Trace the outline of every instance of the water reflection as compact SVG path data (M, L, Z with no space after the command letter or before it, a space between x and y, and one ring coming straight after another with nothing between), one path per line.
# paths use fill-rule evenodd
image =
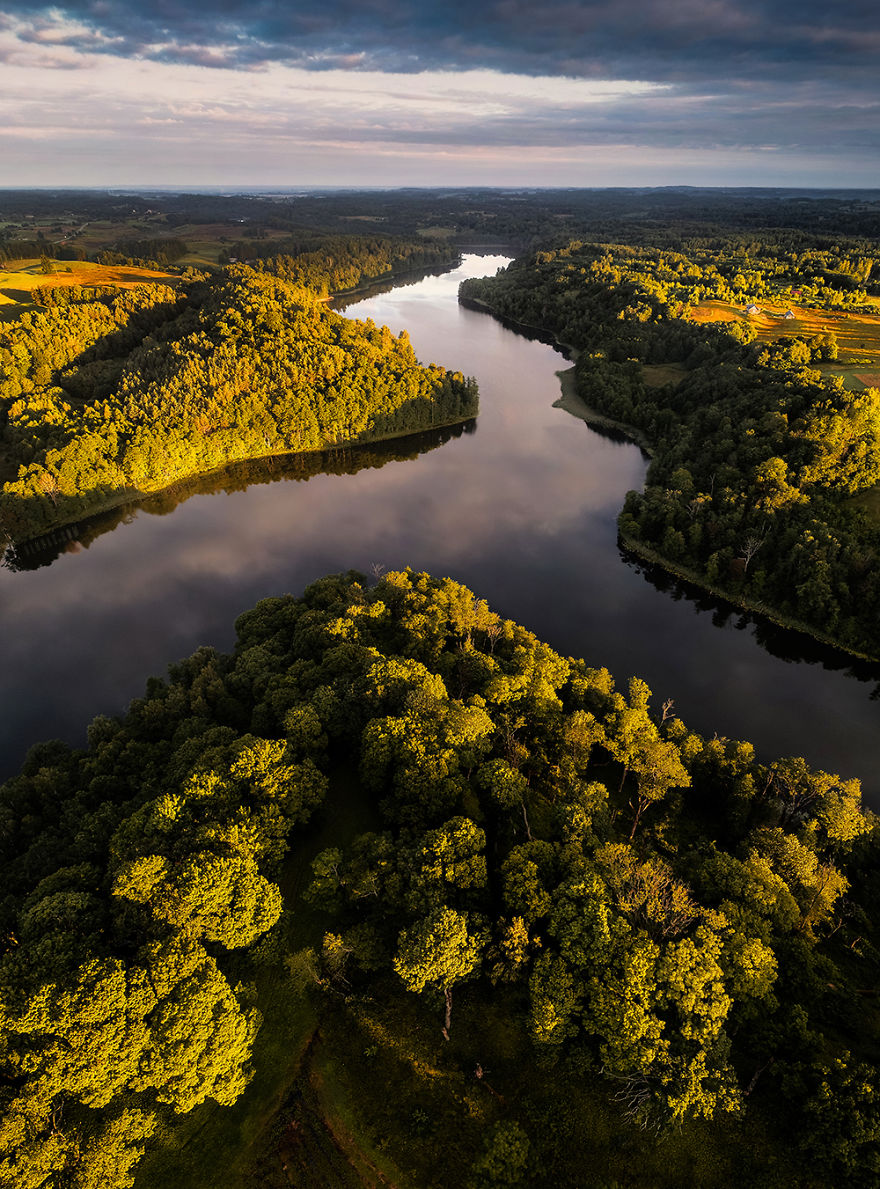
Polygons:
M766 617L740 608L669 572L621 545L619 551L622 562L630 566L657 590L676 601L687 600L698 612L710 614L715 627L750 633L758 644L772 656L786 663L819 665L828 670L841 672L854 680L874 685L870 698L880 699L880 664L857 658L817 640L808 634L780 626Z
M76 553L61 552L49 566L0 573L0 612L4 626L4 664L0 669L0 763L5 774L15 769L29 743L56 735L81 743L86 723L97 713L116 713L143 690L145 678L204 643L230 648L236 616L263 596L300 591L328 571L411 566L461 580L561 651L610 668L619 682L637 672L698 731L752 739L764 757L803 753L815 765L862 779L872 795L878 793L877 703L870 698L875 679L850 661L707 599L701 592L689 593L664 576L621 560L615 521L627 489L642 487L646 465L638 447L596 433L558 408L560 353L456 302L457 285L464 276L494 272L503 259L468 258L462 269L359 301L350 313L409 333L418 355L475 376L480 386L479 433L464 433L399 464L310 475L308 482L228 481L212 488L125 512L129 522L119 531L89 530Z
M157 493L21 543L8 545L1 564L12 571L31 570L50 565L63 554L78 553L103 534L132 521L139 511L158 516L170 515L185 501L195 495L242 492L255 485L285 481L303 482L320 474L356 474L359 470L380 468L390 462L411 460L464 434L476 432L476 418L451 426L439 427L364 446L352 445L331 450L279 455L236 463L207 474L180 481Z

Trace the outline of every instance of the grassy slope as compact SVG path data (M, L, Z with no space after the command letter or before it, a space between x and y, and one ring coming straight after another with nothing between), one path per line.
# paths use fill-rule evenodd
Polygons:
M23 312L40 308L31 299L32 290L42 287L68 287L76 285L114 285L123 288L131 288L144 283L175 281L169 273L137 267L100 265L86 262L53 262L54 273L44 274L38 260L15 261L15 269L0 268L0 321L15 321Z
M742 321L748 322L757 330L757 341L769 342L784 336L810 337L831 331L838 341L839 360L820 365L818 369L825 374L842 376L846 387L857 391L869 386L880 386L880 313L873 315L835 310L829 311L786 305L761 305L762 314L750 317L737 307L726 303L713 301L702 303L689 313L689 319L697 323ZM786 320L783 316L789 308L796 318Z

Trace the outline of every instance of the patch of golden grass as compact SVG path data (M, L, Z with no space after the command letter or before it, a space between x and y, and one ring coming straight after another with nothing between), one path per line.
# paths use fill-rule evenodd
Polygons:
M687 312L687 319L697 324L720 322L749 321L748 317L736 306L716 300L702 302Z
M129 288L139 284L173 279L169 273L134 266L106 265L78 261L66 262L53 262L54 273L44 275L38 261L21 261L18 269L10 271L0 270L0 291L10 287L29 292L38 287L68 287L74 285L100 285L111 284Z
M750 316L738 307L719 301L706 301L689 312L689 320L699 324L714 322L747 322L755 328L757 341L770 342L784 336L800 336L808 338L829 332L833 333L838 343L839 360L822 364L819 369L826 375L841 376L848 387L855 389L877 385L880 380L880 314L853 313L841 310L823 310L791 305L761 306L761 314ZM784 314L789 308L796 316L792 319L785 319Z
M12 322L27 310L37 308L30 295L37 288L70 287L76 285L113 285L123 288L132 288L140 284L173 281L177 279L168 273L130 266L102 265L85 262L55 262L56 273L46 274L42 273L39 261L21 261L15 270L0 269L0 322Z
M444 226L430 226L423 228L419 228L416 233L420 238L447 239L452 238L456 233L455 228Z

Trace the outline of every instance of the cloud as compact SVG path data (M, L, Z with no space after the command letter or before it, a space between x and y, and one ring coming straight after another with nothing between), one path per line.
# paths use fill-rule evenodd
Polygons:
M151 0L133 5L126 0L74 0L56 7L29 0L13 0L6 10L29 34L77 49L205 66L248 69L276 62L311 70L377 70L392 73L486 68L513 74L629 78L675 82L703 80L726 76L775 79L807 78L811 72L865 80L874 78L880 28L877 7L865 0L839 5L812 0L616 0L482 0L398 0L299 0L293 5L271 0L215 0L207 5L183 0Z
M446 5L380 0L297 0L296 4L218 0L206 8L175 0L129 5L113 0L74 0L64 8L14 0L0 20L0 142L22 144L28 128L44 149L42 156L3 158L21 184L239 183L308 184L492 184L632 184L679 180L783 184L876 184L875 163L880 157L879 17L862 1L840 6L758 0L618 0L614 5L587 0L450 0Z

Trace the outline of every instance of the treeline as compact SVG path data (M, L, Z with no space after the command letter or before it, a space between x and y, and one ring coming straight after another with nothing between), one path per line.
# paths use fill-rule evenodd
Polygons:
M876 524L849 498L880 481L880 395L874 388L855 394L811 366L837 354L833 335L782 338L770 345L757 345L749 322L698 326L686 319L689 307L708 297L740 303L757 292L785 300L796 285L825 301L829 268L821 282L814 272L817 258L868 278L874 259L809 252L787 260L755 259L718 250L714 260L651 249L574 244L557 252L541 252L492 279L464 282L461 298L485 302L502 315L544 327L581 351L576 372L580 394L590 407L643 431L654 451L644 493L630 493L620 520L622 536L723 593L802 625L857 652L880 656L877 611L880 601L880 541ZM645 385L641 363L682 364L683 379L657 388ZM833 305L861 304L863 290L835 289Z
M127 240L117 241L113 248L100 252L97 256L97 262L106 265L146 265L157 268L173 265L189 253L190 249L186 241L175 237L160 237L155 239Z
M758 189L729 190L685 188L506 191L483 188L429 190L305 194L272 203L252 202L251 219L273 228L325 227L355 234L362 231L365 215L373 218L389 233L412 236L421 230L451 232L458 244L490 242L518 246L517 251L546 245L549 232L567 240L577 236L605 242L661 243L673 249L695 237L729 238L732 233L759 240L800 238L825 247L880 235L880 191L841 192Z
M237 242L221 254L221 263L228 263L231 258L244 260L293 284L306 287L322 295L355 288L365 282L403 272L452 265L459 259L459 250L443 242L411 241L384 237L309 235L274 241L268 246L257 241Z
M119 240L114 247L91 254L98 263L110 265L138 265L157 269L173 265L189 253L189 245L184 241L173 236L146 240ZM53 243L41 237L36 239L11 239L0 242L0 264L40 257L45 261L84 261L90 258L85 248L75 242Z
M74 284L70 285L47 284L43 286L38 286L31 290L30 296L33 303L45 307L63 307L86 304L97 301L111 301L123 292L123 287L111 284L107 285L98 284L94 285Z
M52 247L45 239L12 239L0 242L0 264L35 257L39 257L51 253Z
M160 489L183 477L203 473L239 460L293 451L311 451L414 432L474 417L477 409L476 386L458 373L419 365L406 335L347 319L327 309L314 293L267 273L235 265L213 279L189 272L174 289L153 284L28 313L0 330L0 440L10 476L0 495L0 522L10 538L32 536L127 496Z
M55 743L37 746L0 794L2 899L2 1182L19 1188L127 1186L151 1135L166 1143L168 1122L208 1099L231 1104L247 1085L259 1011L251 986L259 963L291 968L290 996L316 989L319 1011L347 1015L349 1033L381 1010L368 1060L409 1063L424 1107L418 1132L386 1131L382 1142L416 1184L442 1165L445 1184L582 1184L602 1143L633 1158L640 1124L665 1129L693 1120L757 1119L768 1142L759 1153L738 1147L716 1183L870 1186L880 1170L877 1009L868 992L879 980L875 821L860 807L858 782L817 772L795 757L762 765L748 744L696 736L636 678L619 692L607 671L564 658L454 582L406 572L388 575L371 589L358 574L323 579L301 597L267 599L239 619L234 655L203 649L154 681L121 719L96 719L83 752ZM284 856L338 772L371 807L376 829L319 853L306 899L332 914L310 948L291 953L290 913L278 889ZM476 1028L470 1050L500 1028L509 1059L493 1073L493 1098L460 1087L443 1105L444 1072L460 1028ZM367 1083L353 1108L367 1127L371 1111L410 1117L409 1084L382 1077L382 1104ZM615 1137L603 1140L582 1112L584 1085L603 1089L618 1113ZM407 1030L409 993L422 996L433 1043ZM455 1135L429 1124L434 1109L453 1114ZM463 1000L472 1007L463 1024L452 1006Z

